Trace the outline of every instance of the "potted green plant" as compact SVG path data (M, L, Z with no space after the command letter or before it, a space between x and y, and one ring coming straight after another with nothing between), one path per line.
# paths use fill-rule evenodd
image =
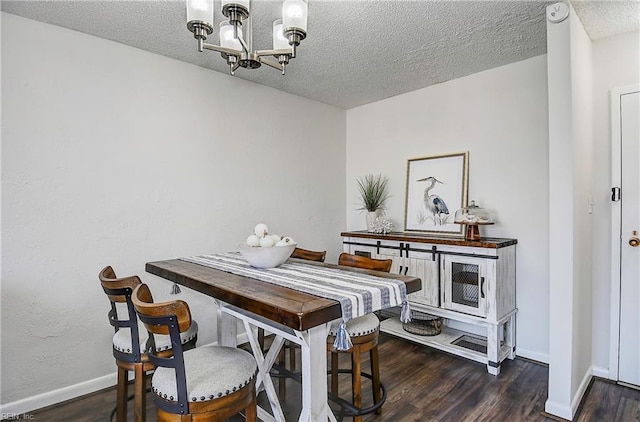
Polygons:
M371 230L373 221L378 217L385 208L385 201L389 198L390 194L388 192L388 178L380 174L377 175L369 174L365 176L357 179L358 188L360 196L361 204L360 210L366 210L367 212L366 218L367 230Z

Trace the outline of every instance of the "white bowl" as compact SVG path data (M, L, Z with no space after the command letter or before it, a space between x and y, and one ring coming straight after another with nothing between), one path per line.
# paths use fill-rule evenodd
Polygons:
M262 247L253 247L249 246L245 243L238 244L238 249L241 254L251 266L258 268L274 268L279 266L285 262L292 254L297 244L295 243L284 246Z

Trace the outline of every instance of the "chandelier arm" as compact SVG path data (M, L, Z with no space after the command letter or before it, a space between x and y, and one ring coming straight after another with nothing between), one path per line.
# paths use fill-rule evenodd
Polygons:
M231 55L238 57L240 57L242 51L238 50L232 49L208 43L204 43L203 46L204 49L215 51L226 54Z
M266 56L274 56L287 55L291 56L293 53L293 49L277 49L275 50L259 50L255 51L256 55L261 57Z
M279 63L269 59L261 57L260 62L277 70L283 71L284 67Z

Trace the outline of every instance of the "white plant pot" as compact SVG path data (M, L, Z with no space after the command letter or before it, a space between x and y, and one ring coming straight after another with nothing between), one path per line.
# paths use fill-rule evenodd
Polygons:
M371 211L367 212L366 217L366 230L369 232L373 232L373 228L372 227L373 223L378 216L382 215L382 214L381 210L377 210L375 211Z

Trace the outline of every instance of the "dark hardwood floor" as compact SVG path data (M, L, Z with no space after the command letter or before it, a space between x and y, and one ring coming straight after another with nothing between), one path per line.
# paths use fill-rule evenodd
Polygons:
M381 334L380 355L382 381L386 387L388 396L381 415L368 415L364 417L364 422L435 421L545 421L552 422L543 413L547 393L548 371L546 366L518 358L503 364L501 374L495 377L487 373L484 365ZM575 420L582 422L592 421L621 422L640 421L640 391L595 379L589 389ZM94 421L107 422L115 401L115 388L110 388L84 397L29 413L28 419L38 421ZM291 380L287 382L287 398L283 404L286 420L297 420L300 412L300 389L298 384ZM341 396L347 398L350 394L350 382L347 374L340 381ZM151 395L148 394L147 422L157 421ZM132 402L129 403L130 421L132 421ZM364 385L366 395L370 387L367 381ZM230 421L242 421L243 417L237 416ZM260 397L261 402L266 405L265 397ZM348 363L346 355L341 362ZM368 393L364 399L371 401ZM363 367L368 368L368 360Z

